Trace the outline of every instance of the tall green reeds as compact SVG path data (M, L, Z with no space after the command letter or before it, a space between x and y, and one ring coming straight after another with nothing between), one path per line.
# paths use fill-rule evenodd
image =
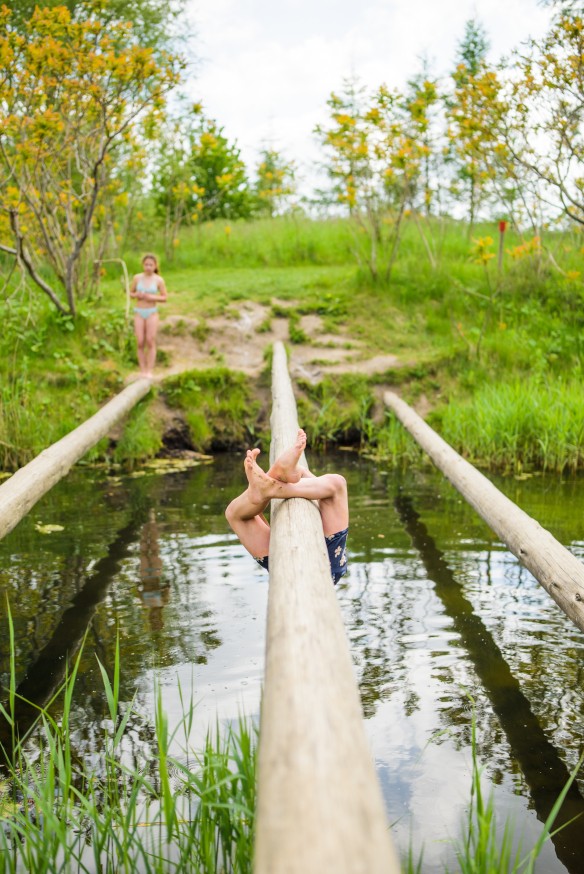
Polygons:
M470 807L462 828L462 836L457 845L456 852L458 866L456 870L462 874L534 874L536 862L544 844L553 833L553 827L564 800L584 761L584 755L579 761L551 810L535 843L531 850L523 853L520 842L515 840L513 827L509 821L502 825L497 822L493 796L484 797L481 781L481 770L478 759L476 732L476 718L473 711L472 728L472 774Z
M581 384L576 382L556 382L550 385L534 380L526 380L486 386L478 390L472 400L466 403L452 403L442 413L438 425L441 435L456 449L475 463L504 470L539 469L553 471L575 471L584 465L584 395Z
M12 657L5 705L0 704L0 717L6 724L11 743L2 750L4 760L0 778L0 873L5 874L148 874L248 874L252 869L256 774L256 731L243 719L221 735L218 724L208 735L202 752L188 748L195 712L192 701L187 700L178 686L184 717L171 732L158 686L155 691L152 748L140 760L130 757L123 741L139 711L135 702L120 702L120 654L117 646L112 671L99 664L106 703L102 745L88 760L78 753L72 715L73 698L80 657L74 662L60 693L60 718L51 715L53 701L45 708L39 708L38 723L22 738L18 738L14 632L9 613L9 630ZM532 851L523 855L516 848L511 827L497 824L492 797L484 800L478 759L475 720L473 716L472 747L473 764L471 802L455 852L460 874L533 874L535 863L578 768L573 774L553 808ZM403 868L409 874L423 872L423 856L410 849Z
M47 709L39 708L39 719L33 731L4 751L4 778L0 783L0 873L33 872L37 874L90 874L160 874L170 872L245 874L251 870L255 799L255 730L243 719L220 736L218 725L214 734L209 733L202 753L189 749L188 740L194 717L193 703L182 698L184 718L171 733L158 688L155 698L154 729L155 749L141 761L130 760L123 740L136 712L135 701L125 705L119 700L120 657L117 649L112 676L100 665L108 711L101 748L89 762L76 751L71 716L74 687L79 661L78 657L62 689L61 717L56 720ZM17 734L15 678L13 669L7 705L0 715Z

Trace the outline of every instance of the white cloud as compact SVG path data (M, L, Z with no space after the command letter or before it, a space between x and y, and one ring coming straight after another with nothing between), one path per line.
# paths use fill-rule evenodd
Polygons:
M253 164L263 141L270 140L289 157L307 165L318 155L312 132L316 124L326 118L326 99L341 83L343 78L354 73L371 89L385 81L390 87L400 87L420 69L420 57L425 54L434 64L436 72L443 75L451 68L467 19L477 16L488 32L493 60L509 52L530 35L539 36L545 31L552 12L538 5L536 0L492 0L480 2L445 0L439 3L430 0L382 2L378 0L293 0L282 0L277 5L267 0L192 0L190 9L199 37L198 50L203 60L198 77L188 85L191 96L203 99L207 112L219 121L230 138L237 139L247 164Z

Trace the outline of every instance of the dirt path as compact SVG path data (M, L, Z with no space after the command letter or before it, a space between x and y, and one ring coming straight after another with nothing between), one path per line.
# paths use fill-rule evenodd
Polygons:
M202 322L184 317L170 316L162 321L159 336L159 347L162 359L157 369L158 378L195 368L207 368L221 364L257 377L263 368L265 350L276 340L289 341L289 320L283 317L271 317L271 308L252 302L244 302L236 308L230 308L224 315ZM359 340L354 339L345 331L335 334L324 333L322 319L317 315L308 315L301 318L300 327L311 340L305 344L288 343L291 376L315 382L320 381L324 375L345 372L368 374L380 373L404 365L394 354L367 357ZM292 301L282 305L294 307Z

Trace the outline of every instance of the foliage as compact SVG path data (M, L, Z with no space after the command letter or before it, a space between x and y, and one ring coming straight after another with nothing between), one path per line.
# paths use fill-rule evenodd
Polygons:
M165 253L167 258L172 258L179 236L180 229L185 225L199 220L202 208L202 202L199 198L206 192L193 181L191 161L191 150L199 128L201 107L195 103L189 110L181 112L178 116L169 118L160 131L156 146L152 189L158 213L163 219Z
M447 159L454 166L456 179L452 189L456 196L466 198L468 205L469 233L471 233L482 203L492 190L493 165L487 158L493 153L497 140L494 132L493 117L499 110L499 96L501 85L495 71L490 68L486 60L488 42L482 25L477 20L469 20L466 25L464 37L458 48L458 62L452 75L453 93L447 100L447 132L448 142Z
M219 218L235 219L249 217L253 208L253 200L248 183L245 167L236 144L230 144L216 121L205 117L201 103L195 103L186 109L182 108L168 123L158 138L153 178L153 192L158 214L163 217L166 257L174 257L174 251L179 243L179 232L182 227Z
M424 158L428 156L428 148L419 134L428 128L427 110L436 98L435 85L426 81L408 99L382 85L364 102L363 90L353 81L347 81L340 95L333 93L327 102L330 110L329 127L320 126L315 130L331 156L329 174L333 182L338 202L347 205L354 229L354 251L359 261L369 272L373 280L389 280L398 251L403 221L407 207L415 209Z
M440 98L438 80L430 74L428 62L424 58L422 71L410 80L404 96L404 104L409 117L408 125L412 139L420 143L422 156L421 163L421 171L418 183L420 191L416 207L429 215L438 204L439 196L438 178L440 171L439 161L440 157L440 141L441 135L438 127L440 119Z
M471 744L472 744L472 773L470 807L462 825L462 834L457 844L457 857L459 874L493 874L498 871L502 874L533 874L537 869L536 863L545 842L550 839L563 802L583 763L582 756L554 804L531 851L523 855L520 843L515 847L513 822L508 821L504 823L502 832L497 820L493 796L484 797L482 782L482 773L477 756L477 730L476 715L473 708Z
M507 160L523 178L522 188L531 179L531 189L542 188L543 199L558 202L567 218L584 226L584 173L582 166L584 159L584 74L582 60L584 53L584 20L581 10L572 13L565 9L557 14L548 33L540 40L532 40L527 54L516 53L515 75L509 84L506 112L499 122L499 135L503 140Z
M177 83L179 63L168 55L134 44L129 24L105 24L97 18L76 21L65 7L37 8L21 32L10 23L10 12L5 6L0 16L0 243L4 251L11 253L39 289L45 293L59 311L75 315L78 295L89 279L91 251L87 251L96 219L107 201L106 193L123 201L127 196L118 183L122 169L138 170L142 146L134 123L140 115L142 132L153 132L153 124L163 108L165 92Z
M363 445L372 437L373 425L371 418L374 402L374 398L369 379L358 374L341 374L333 378L327 376L316 385L300 380L299 385L306 396L299 398L299 419L304 425L310 445L316 448L325 448L332 443L353 443L361 441Z
M399 461L400 435L388 424L379 400L379 384L400 385L406 401L437 410L462 407L461 419L476 419L476 411L467 401L488 386L534 380L553 389L559 380L577 385L584 367L582 288L578 273L582 240L577 230L548 233L545 248L509 229L502 273L495 281L492 258L496 226L481 223L475 228L477 243L469 244L467 225L432 216L424 220L441 247L440 263L434 268L424 254L415 218L405 217L391 296L357 272L351 262L348 218L317 222L295 216L234 223L227 242L222 220L183 231L175 262L164 275L173 291L172 310L186 337L195 318L209 347L216 344L212 319L247 299L264 308L264 316L288 318L297 341L307 342L299 332L299 316L312 313L322 318L322 333L337 333L336 344L349 353L347 367L360 368L359 360L392 353L398 360L386 372L358 379L336 399L343 381L335 379L324 394L308 386L302 408L303 422L314 422L313 443L357 443L366 451ZM124 298L113 270L101 280L101 298L81 303L77 320L58 315L43 298L16 293L6 301L0 347L2 414L0 421L0 461L5 471L14 469L90 416L109 397L119 391L135 362L135 340L124 319ZM247 446L265 426L265 387L245 378L244 394L227 379L211 388L196 378L197 387L175 403L191 417L197 447ZM562 457L567 419L562 418L547 437L546 466L553 467L552 452ZM331 344L316 330L308 340L317 347ZM528 441L529 461L518 452L517 463L539 464ZM135 251L127 254L129 269L139 269ZM106 459L109 450L102 443L92 457ZM476 455L481 464L490 465L489 449ZM319 368L317 348L307 363ZM470 442L460 448L472 455L475 443ZM269 345L270 334L255 337ZM488 282L498 295L491 299ZM122 461L122 443L115 454ZM551 253L559 271L546 256Z
M182 409L188 426L193 448L200 451L211 449L222 449L245 445L254 431L259 405L254 396L251 384L245 374L218 367L213 369L188 371L164 381L164 394L171 406L177 406Z
M257 201L257 211L261 214L265 214L272 217L283 211L287 199L295 193L295 164L287 161L278 151L272 148L263 148L260 157L260 162L257 168L256 180L254 190Z
M59 871L65 874L96 869L107 874L115 872L164 872L170 869L198 874L219 870L240 874L251 872L255 806L256 731L243 719L222 733L208 734L203 750L192 750L188 737L195 717L193 701L182 698L184 714L171 732L158 685L155 689L155 704L150 732L155 752L146 760L129 762L125 741L133 719L142 718L135 701L123 702L120 695L120 654L118 645L113 666L107 669L98 660L107 706L102 724L103 738L97 755L85 758L77 755L71 739L72 702L81 655L77 657L61 690L46 708L39 709L37 723L25 738L18 738L14 704L20 704L16 690L14 668L14 638L11 624L12 663L8 707L0 707L0 717L13 731L13 746L5 769L7 793L0 798L0 863L5 871ZM58 718L53 715L57 696L62 698L62 715Z
M559 381L549 385L534 378L481 387L468 403L450 403L438 417L440 435L456 449L475 463L505 470L527 470L576 471L584 466L584 405L580 383Z
M121 0L43 0L42 7L53 8L60 6L67 8L74 20L79 21L98 18L106 27L125 22L131 22L133 35L137 44L153 48L166 46L175 36L180 17L182 40L185 35L184 0ZM37 0L13 0L7 4L12 10L12 21L14 26L24 31L38 4Z
M200 221L205 221L220 218L247 218L251 213L252 207L245 165L240 156L240 151L236 144L228 141L217 121L201 116L196 133L190 145L189 165L193 181L198 190L195 202L195 213Z
M147 398L136 406L131 412L124 426L123 434L117 443L113 455L114 461L123 464L131 469L137 464L155 456L163 446L162 439L163 426L161 420L154 413L151 399Z

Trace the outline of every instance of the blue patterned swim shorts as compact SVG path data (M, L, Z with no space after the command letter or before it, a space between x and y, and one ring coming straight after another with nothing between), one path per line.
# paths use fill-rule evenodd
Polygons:
M342 576L346 574L348 567L348 562L346 552L346 544L348 532L347 528L325 538L329 559L331 571L332 581L336 585ZM255 559L262 568L269 570L269 555L262 557L256 557Z

